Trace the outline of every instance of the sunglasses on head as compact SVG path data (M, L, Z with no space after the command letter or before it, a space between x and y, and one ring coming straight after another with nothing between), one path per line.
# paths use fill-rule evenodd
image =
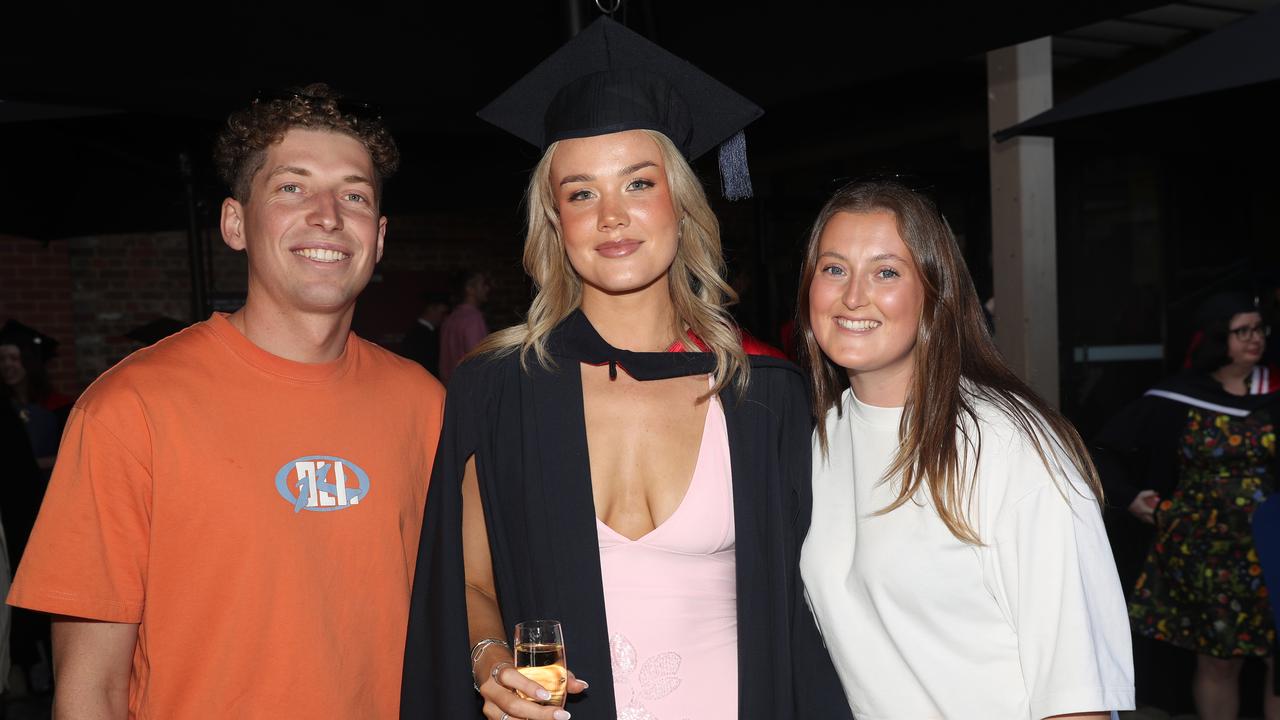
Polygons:
M362 120L373 121L382 121L382 108L371 103L350 99L314 96L298 90L287 90L260 91L253 100L254 104L277 101L285 102L300 101L310 105L317 105L332 104L342 115L355 117Z

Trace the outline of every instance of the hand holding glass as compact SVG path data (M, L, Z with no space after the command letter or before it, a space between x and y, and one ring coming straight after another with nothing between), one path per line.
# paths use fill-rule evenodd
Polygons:
M546 706L563 707L565 703L567 676L565 650L561 627L558 621L547 620L518 623L515 628L515 667L520 673L539 684L551 694L550 700L542 700L520 693L521 697Z

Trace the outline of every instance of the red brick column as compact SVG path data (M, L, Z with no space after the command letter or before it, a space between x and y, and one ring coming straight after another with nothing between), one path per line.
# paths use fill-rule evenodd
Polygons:
M58 391L73 395L78 393L83 387L77 376L75 333L73 314L72 285L67 242L57 241L47 244L31 239L0 235L0 324L12 318L31 326L60 342L58 354L48 368L51 382Z

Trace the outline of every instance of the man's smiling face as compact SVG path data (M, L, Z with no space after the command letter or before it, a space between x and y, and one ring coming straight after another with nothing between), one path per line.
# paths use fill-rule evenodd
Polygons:
M272 306L277 312L331 313L348 311L367 283L382 253L386 219L380 216L372 158L359 140L340 132L295 128L266 150L264 162L253 178L248 203L225 200L222 225L224 239L231 248L247 250L249 262L249 292L255 303Z

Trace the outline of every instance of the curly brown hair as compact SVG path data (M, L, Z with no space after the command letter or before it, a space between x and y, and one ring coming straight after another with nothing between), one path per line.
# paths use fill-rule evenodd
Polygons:
M341 96L323 83L314 83L301 88L290 89L276 98L255 100L248 107L231 114L215 145L214 162L220 176L230 189L234 198L243 203L249 202L252 179L263 166L268 148L282 139L288 130L295 128L325 129L346 134L360 141L370 155L375 171L375 184L380 196L382 182L397 170L399 163L399 150L380 118L342 101Z

